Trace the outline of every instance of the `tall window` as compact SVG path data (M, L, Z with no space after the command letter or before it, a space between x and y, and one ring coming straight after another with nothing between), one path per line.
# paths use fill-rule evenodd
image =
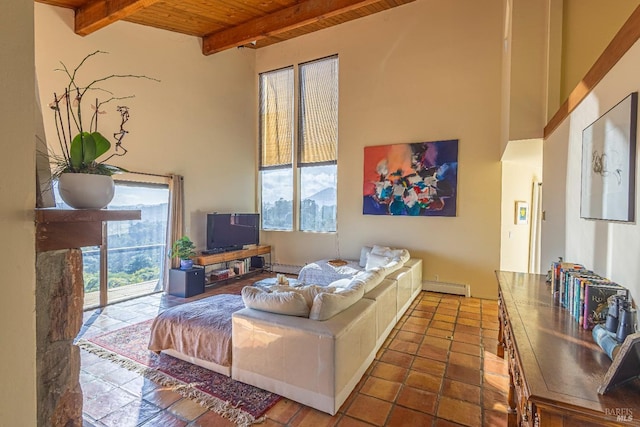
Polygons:
M293 230L293 170L294 112L294 85L293 66L260 75L260 155L262 211L262 229L283 230Z
M291 67L260 74L260 159L263 230L288 230L299 229L303 231L326 232L336 231L337 195L338 85L338 56L332 56ZM295 166L298 173L294 173L293 158L297 160ZM294 90L294 80L298 81L297 90ZM294 109L296 98L298 102L298 110Z
M164 262L167 258L165 252L168 215L169 189L168 184L116 181L116 190L114 199L109 206L113 209L141 209L141 219L132 221L113 221L107 223L107 247L102 249L107 249L107 283L108 303L162 290L162 277Z
M161 291L161 286L164 261L166 260L165 247L168 212L169 190L168 184L124 181L115 181L115 196L108 208L123 210L132 209L141 210L141 220L107 222L105 246L82 248L83 256L83 273L85 292L84 309L92 308L134 297ZM56 195L57 207L68 208L57 194Z

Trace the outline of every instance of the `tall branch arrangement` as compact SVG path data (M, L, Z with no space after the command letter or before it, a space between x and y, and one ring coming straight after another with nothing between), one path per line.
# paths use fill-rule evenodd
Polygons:
M119 130L114 133L115 145L114 152L103 160L97 160L111 149L111 143L98 130L98 117L106 112L100 108L109 102L132 98L133 96L116 97L113 93L99 86L100 83L113 79L126 78L140 78L159 82L159 80L142 75L126 74L113 74L96 79L85 85L79 84L77 80L78 73L82 66L91 58L99 54L106 54L107 52L97 50L85 57L72 71L61 61L62 68L54 70L64 72L69 80L64 92L59 95L54 92L54 101L48 105L54 112L56 131L62 154L54 156L55 167L53 173L54 178L64 173L82 173L108 175L125 171L119 167L105 163L115 156L123 156L128 152L121 143L128 132L124 127L129 119L129 107L120 105L116 109L120 115L121 121ZM83 101L85 97L94 92L105 94L106 100L100 101L96 96L88 126L83 122Z

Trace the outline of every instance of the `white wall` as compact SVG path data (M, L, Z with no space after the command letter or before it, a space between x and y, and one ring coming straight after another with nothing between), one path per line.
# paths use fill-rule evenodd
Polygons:
M640 67L640 43L636 43L574 111L544 143L545 189L543 197L543 207L547 212L546 220L543 224L543 267L559 256L564 256L566 261L581 263L600 274L617 282L630 289L635 301L640 301L640 226L637 219L640 212L640 199L636 186L635 203L636 221L629 223L622 223L580 219L580 212L582 131L589 125L632 92L640 90L640 76L637 71ZM640 169L636 158L636 183L640 182Z
M565 101L571 92L580 82L634 10L640 4L640 0L617 0L613 1L591 0L563 0L564 5L563 16L563 36L561 102Z
M533 216L532 185L542 181L542 140L538 139L528 140L510 141L503 155L502 172L501 246L500 269L506 271L529 272L530 243L533 237L532 232ZM529 203L529 224L516 224L515 217L515 207L516 201L524 201Z
M548 63L548 45L547 28L549 17L549 3L544 1L511 0L511 27L510 48L508 52L510 56L509 73L509 107L510 111L508 124L509 130L509 141L536 138L541 138L546 120L546 106L545 102L547 89L546 83Z
M548 31L547 38L547 55L546 88L547 90L545 100L545 124L552 118L564 101L561 92L562 76L563 16L564 0L546 0L548 13L547 18Z
M36 420L35 257L34 219L35 195L35 143L34 139L35 119L33 29L33 3L20 0L5 0L0 3L0 91L3 95L0 99L0 142L3 152L3 165L0 169L0 232L4 243L0 252L0 269L2 273L0 307L0 375L2 385L0 389L0 426L36 426Z
M483 1L463 0L452 2L420 0L406 5L259 50L256 54L256 69L261 72L337 53L340 61L340 88L338 186L338 236L293 232L263 232L263 240L274 245L274 261L300 265L321 257L356 258L362 245L377 243L407 247L414 256L423 258L425 279L470 284L472 296L496 298L497 286L493 271L499 267L500 223L500 114L502 31L502 0ZM368 216L362 215L363 147L373 145L441 140L459 139L459 161L458 214L456 218Z
M513 31L512 20L513 0L503 0L502 46L501 83L501 133L500 137L501 143L501 151L505 150L510 138L510 121L511 107L510 103L511 89L511 71L512 49L512 35Z
M568 156L569 127L566 122L558 127L550 138L544 140L543 147L543 175L545 179L542 204L543 213L541 247L541 268L549 270L552 261L557 261L559 257L566 258L565 247L565 234L567 214L566 198L566 190L568 183L568 172L567 168Z
M110 52L91 59L84 68L88 82L95 77L112 74L141 74L161 79L161 84L139 79L114 80L104 85L120 96L135 95L134 99L119 101L131 108L131 120L126 126L130 133L123 142L130 152L113 163L131 170L161 174L176 173L185 176L186 231L201 249L205 244L205 213L215 211L255 211L256 108L255 103L255 52L250 49L239 50L235 49L209 56L202 55L200 39L125 22L117 22L89 36L81 37L73 33L73 11L35 3L36 65L44 107L52 100L54 91L59 92L67 85L64 73L52 71L60 66L60 61L73 68L86 55L96 50ZM119 117L115 111L116 103L106 105L107 114L100 117L100 128L106 136L117 129ZM52 115L47 109L44 117L49 146L56 151L58 146Z

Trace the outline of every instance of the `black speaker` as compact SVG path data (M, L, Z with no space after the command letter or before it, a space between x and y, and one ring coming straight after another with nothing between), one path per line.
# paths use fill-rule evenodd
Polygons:
M265 264L264 257L260 256L252 256L251 259L251 268L263 269Z
M204 292L205 282L204 268L193 268L188 270L171 269L169 272L169 294L172 295L185 298L200 294Z

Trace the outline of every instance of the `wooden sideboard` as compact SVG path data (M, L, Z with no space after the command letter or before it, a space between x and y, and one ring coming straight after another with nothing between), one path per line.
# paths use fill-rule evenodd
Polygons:
M205 284L208 285L216 283L217 281L210 279L208 275L208 267L221 264L227 266L229 262L246 259L251 257L264 255L269 258L269 265L271 262L271 245L257 245L256 247L233 251L210 254L202 254L193 258L194 264L205 268ZM258 270L251 270L244 273L247 274ZM223 282L225 279L220 281Z
M271 245L259 245L253 248L212 254L203 254L199 255L194 258L194 263L198 265L206 265L222 263L224 262L261 255L270 255L271 251Z
M549 285L545 283L545 276L501 271L496 273L499 285L499 319L500 325L498 355L507 358L510 378L508 426L613 426L640 425L640 378L619 386L605 395L599 395L597 390L612 362L601 348L595 343L589 330L582 329L566 310L553 303Z

